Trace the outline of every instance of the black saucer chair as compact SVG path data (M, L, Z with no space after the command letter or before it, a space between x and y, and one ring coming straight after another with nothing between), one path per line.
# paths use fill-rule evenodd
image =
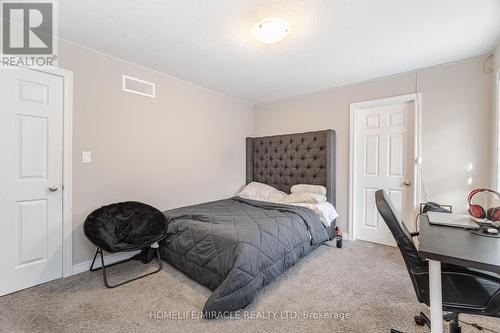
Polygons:
M500 275L443 263L442 268L442 294L443 310L449 313L442 316L444 320L450 322L450 333L461 333L459 322L459 313L496 317L500 317ZM387 194L382 190L378 190L375 195L377 209L393 235L402 255L417 297L418 301L429 306L429 277L428 262L419 257L417 249L412 238L419 235L416 233L410 233L402 222ZM430 320L423 313L415 318L416 323L420 325L426 324L430 326Z
M85 221L83 227L85 236L98 247L91 265L90 271L96 271L102 268L104 282L107 288L113 288L136 280L158 272L162 269L162 263L158 248L158 242L164 238L166 234L166 217L157 209L141 202L128 201L104 206L92 212ZM106 268L113 266L132 260L140 260L144 263L149 262L153 256L156 257L158 264L158 269L123 282L113 285L108 284L106 272ZM136 250L142 250L142 252L130 258L108 265L104 264L103 250L110 253L138 251ZM94 268L94 264L99 253L101 258L101 267Z

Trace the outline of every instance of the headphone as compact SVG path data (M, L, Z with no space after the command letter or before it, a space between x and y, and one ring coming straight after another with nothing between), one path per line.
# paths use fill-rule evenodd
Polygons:
M500 198L500 193L490 189L479 188L474 190L470 192L467 199L469 207L468 211L471 217L478 219L486 219L495 222L500 221L500 207L493 207L486 210L481 205L475 204L471 204L472 199L476 194L484 192L488 192L492 193L496 195L499 200Z

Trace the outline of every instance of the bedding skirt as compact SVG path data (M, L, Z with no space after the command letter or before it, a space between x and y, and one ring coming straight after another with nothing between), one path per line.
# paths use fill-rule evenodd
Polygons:
M203 313L206 318L214 318L226 315L227 312L241 309L250 304L260 290L322 243L330 239L331 235L321 222L317 214L308 208L257 201L234 197L234 198L217 201L171 210L164 212L167 219L167 237L160 242L160 256L188 276L214 291L204 306Z

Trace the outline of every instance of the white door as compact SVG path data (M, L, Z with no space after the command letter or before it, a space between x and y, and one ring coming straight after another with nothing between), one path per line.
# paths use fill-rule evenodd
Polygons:
M0 218L0 269L1 273L0 286L0 296L9 293L54 279L62 277L62 161L63 78L36 71L16 68L0 70Z
M355 144L355 169L353 173L355 177L355 192L353 212L355 220L353 221L356 238L387 245L396 245L393 237L377 210L375 203L375 192L380 189L387 191L398 212L408 226L413 220L415 206L414 201L414 191L415 133L414 125L415 121L415 106L414 101L398 102L388 102L374 101L361 103L362 107L354 108Z

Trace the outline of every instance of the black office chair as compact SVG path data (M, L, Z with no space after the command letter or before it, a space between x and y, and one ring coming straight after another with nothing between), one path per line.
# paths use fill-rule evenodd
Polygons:
M459 313L497 317L500 317L500 276L495 274L442 263L442 292L443 310L450 313L443 316L445 320L450 322L450 333L461 333L459 322ZM412 237L418 236L418 233L410 233L402 222L387 194L382 190L378 190L375 195L377 209L393 235L401 252L413 285L418 301L429 306L429 279L428 262L420 258ZM431 325L429 320L422 312L420 316L415 317L415 321L420 325L426 324Z

